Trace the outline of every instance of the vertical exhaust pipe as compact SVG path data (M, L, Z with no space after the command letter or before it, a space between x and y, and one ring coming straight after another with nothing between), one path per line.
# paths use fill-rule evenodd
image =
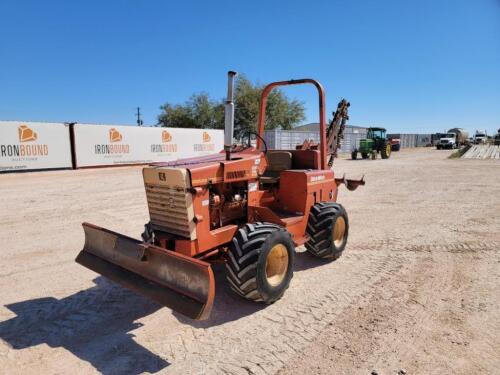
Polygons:
M228 73L228 82L227 99L225 103L225 121L224 144L224 148L226 155L226 160L230 160L231 156L231 150L233 141L234 123L234 101L233 103L234 95L234 80L238 73L230 70Z

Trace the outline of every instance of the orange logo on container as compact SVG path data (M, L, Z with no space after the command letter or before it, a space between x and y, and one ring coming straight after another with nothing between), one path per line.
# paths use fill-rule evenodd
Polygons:
M203 142L209 142L211 141L211 137L210 136L207 132L203 132Z
M171 135L168 131L164 130L162 133L162 142L165 143L170 142L172 140L172 136Z
M22 142L26 142L33 141L37 140L37 133L31 129L26 125L21 125L18 127L18 131L19 141Z
M110 142L117 142L122 141L122 136L120 132L116 129L115 128L111 128L109 131L109 136Z

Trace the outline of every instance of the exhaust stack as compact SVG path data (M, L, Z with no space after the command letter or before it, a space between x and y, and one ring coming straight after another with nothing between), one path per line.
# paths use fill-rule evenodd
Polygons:
M234 101L233 103L234 95L234 80L238 73L234 71L228 71L228 82L227 99L225 103L225 121L224 144L224 149L226 153L226 160L230 160L231 156L231 149L233 141L234 123Z

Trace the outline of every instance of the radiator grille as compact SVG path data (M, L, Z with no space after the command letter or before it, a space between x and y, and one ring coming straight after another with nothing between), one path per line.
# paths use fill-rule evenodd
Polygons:
M191 192L187 192L188 185L180 186L179 184L173 185L168 184L170 173L167 172L166 183L162 181L150 181L145 181L145 187L151 223L155 229L183 237L193 239L196 237L194 228L192 200ZM175 177L176 182L180 182Z

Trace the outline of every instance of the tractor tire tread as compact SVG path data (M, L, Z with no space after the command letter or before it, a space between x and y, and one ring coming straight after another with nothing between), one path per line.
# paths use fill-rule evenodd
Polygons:
M230 288L237 294L244 298L255 301L262 301L262 297L257 288L257 284L256 280L258 259L261 252L261 247L271 232L279 231L286 231L283 227L271 223L256 222L252 223L248 223L238 230L231 243L226 263L226 277L229 283Z
M306 250L315 257L334 260L340 257L346 245L344 244L338 249L332 245L331 233L334 220L341 215L345 218L347 227L346 232L346 237L348 232L348 222L346 210L339 204L334 202L323 202L314 205L310 211L309 220L307 227L307 234L309 235L309 239L305 244Z

